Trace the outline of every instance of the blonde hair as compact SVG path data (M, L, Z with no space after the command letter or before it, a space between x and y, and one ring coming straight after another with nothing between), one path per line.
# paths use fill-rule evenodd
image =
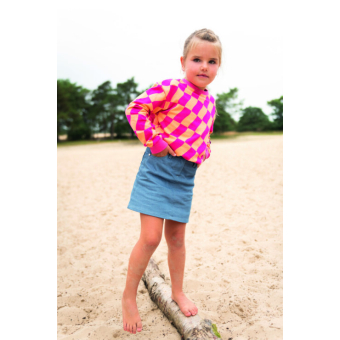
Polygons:
M205 28L196 31L191 34L186 40L184 45L183 54L183 58L185 61L190 50L196 46L199 42L199 40L207 41L212 43L215 44L218 50L219 61L219 65L221 65L222 59L222 46L219 38L212 30L206 29Z

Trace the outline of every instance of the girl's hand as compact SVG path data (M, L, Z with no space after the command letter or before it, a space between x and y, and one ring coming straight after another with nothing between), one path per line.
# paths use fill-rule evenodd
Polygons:
M170 146L168 145L165 149L158 153L152 154L154 156L159 157L163 157L167 155L169 152L172 156L176 156L176 153L172 150Z
M206 156L206 151L204 154L202 163L201 163L197 165L197 169L198 168L202 165L200 164L203 164L204 160L205 162Z

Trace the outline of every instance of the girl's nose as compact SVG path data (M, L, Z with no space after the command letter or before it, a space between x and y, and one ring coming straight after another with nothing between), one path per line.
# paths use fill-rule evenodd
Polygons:
M201 65L202 70L206 70L207 68L207 63L202 63L202 67Z

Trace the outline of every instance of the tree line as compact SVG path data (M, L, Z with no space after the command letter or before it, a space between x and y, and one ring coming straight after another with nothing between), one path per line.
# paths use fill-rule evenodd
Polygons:
M85 88L75 83L71 83L68 79L57 79L57 140L60 141L59 136L67 134L67 140L81 140L92 139L95 133L109 133L111 139L133 138L137 138L134 133L125 115L125 109L133 100L147 89L139 91L138 86L133 77L122 83L118 83L114 89L109 81L105 82L92 91ZM220 133L230 131L266 131L283 130L283 95L279 98L268 101L267 104L272 108L271 119L263 112L261 108L251 106L243 108L243 101L238 99L238 88L232 88L229 92L218 94L215 99L218 116L214 124L214 132ZM241 118L236 119L237 115Z

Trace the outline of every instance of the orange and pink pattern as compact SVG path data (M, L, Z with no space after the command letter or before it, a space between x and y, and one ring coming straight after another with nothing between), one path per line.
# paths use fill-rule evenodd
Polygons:
M202 90L197 87L185 79L168 79L154 85L129 104L125 112L127 119L138 139L142 142L144 146L149 147L152 153L158 153L165 149L168 145L173 149L177 156L181 156L186 160L200 164L203 160L204 152L207 160L210 156L211 152L210 144L211 144L210 136L213 131L213 126L215 119L216 110L214 98L209 94L208 90Z

